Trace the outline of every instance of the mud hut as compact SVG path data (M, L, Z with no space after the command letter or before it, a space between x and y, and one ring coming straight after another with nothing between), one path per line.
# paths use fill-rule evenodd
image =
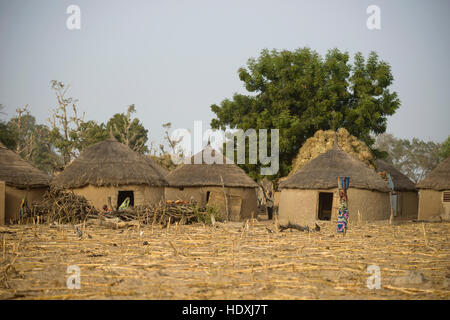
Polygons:
M438 165L424 180L417 184L417 188L419 189L419 205L418 220L443 220L450 221L450 157L449 157Z
M368 221L388 219L390 214L389 186L374 170L359 160L342 150L335 144L332 149L316 157L287 179L280 183L281 191L279 213L280 224L293 223L304 225L308 225L318 220L336 220L339 199L337 185L337 177L350 176L350 188L348 189L350 221L358 221L358 211L361 221Z
M164 188L167 184L164 175L164 170L154 161L132 150L127 146L112 138L95 144L84 151L74 160L57 176L51 181L51 186L71 190L75 193L83 196L100 210L105 204L116 208L121 205L126 198L130 198L130 202L132 206L157 203L164 199Z
M216 206L220 209L222 215L232 221L238 221L252 217L252 213L256 218L257 208L257 199L256 190L258 186L243 170L233 163L227 163L227 159L219 152L215 150L208 145L204 150L189 158L190 163L185 163L168 174L166 178L169 184L165 194L167 200L195 200L201 206L208 204ZM205 163L205 156L220 160L213 163L209 162Z
M33 202L40 199L48 188L50 180L50 177L45 173L39 170L23 159L16 153L8 149L0 142L0 224L4 224L18 219L22 199L26 198L30 209Z
M402 220L417 219L418 215L418 191L415 185L411 180L392 165L381 160L377 160L377 172L387 181L387 172L391 176L393 184L392 199L392 206L394 218L396 220Z

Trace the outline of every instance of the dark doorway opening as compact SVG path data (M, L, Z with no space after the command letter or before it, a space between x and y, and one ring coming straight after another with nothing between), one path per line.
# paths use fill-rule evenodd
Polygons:
M130 207L134 206L134 192L132 191L119 191L118 193L117 204L117 208L119 208L125 200L127 198L131 199L130 200L129 205Z
M332 208L333 198L333 193L328 193L323 192L319 193L319 202L318 219L321 220L325 220L330 221L331 219Z
M206 203L210 202L209 201L210 195L210 191L207 191L206 196Z

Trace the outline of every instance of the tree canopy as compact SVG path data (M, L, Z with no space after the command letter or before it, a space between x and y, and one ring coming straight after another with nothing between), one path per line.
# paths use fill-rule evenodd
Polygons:
M430 141L426 142L416 138L410 139L412 140L395 138L392 134L383 134L376 137L375 147L380 150L385 152L386 156L384 160L393 165L399 170L410 178L413 182L417 183L423 179L443 160L440 156L443 144L437 143Z
M118 113L112 116L109 120L106 125L106 129L113 134L114 137L120 142L128 146L135 151L142 153L148 152L148 148L146 145L148 138L148 131L142 124L138 118L132 118L132 115L136 112L134 104L128 107L127 113Z
M439 152L440 160L442 161L450 157L450 135L449 135L446 140L442 143L441 148Z
M257 59L248 59L247 68L240 68L237 73L249 94L236 94L230 99L223 100L219 105L215 104L211 105L211 109L217 117L211 121L212 128L223 129L280 129L280 170L277 177L287 175L291 167L292 161L302 144L318 130L336 129L343 127L370 146L373 142L371 135L386 132L387 116L393 115L401 104L396 92L388 90L393 81L390 64L380 60L376 52L371 52L366 60L360 52L355 54L351 63L349 54L336 49L329 50L325 57L321 57L318 53L308 48L302 48L294 51L263 50ZM255 165L243 165L244 169L254 177L258 176L260 164Z
M55 152L54 147L50 141L50 129L45 125L37 124L34 116L29 113L28 106L24 108L17 108L17 114L10 119L7 123L4 122L0 124L0 140L10 149L16 152L26 160L30 161L38 168L48 173L52 172L54 168L60 166L62 162L62 158Z
M16 114L7 122L0 120L0 140L5 146L21 155L25 160L29 160L38 168L49 173L64 166L85 149L94 144L104 140L112 135L118 140L137 152L144 153L149 152L146 145L148 138L148 132L138 118L132 116L136 111L134 105L129 106L126 113L118 113L112 116L105 125L92 120L84 121L84 115L79 116L77 106L78 100L67 95L70 86L55 80L51 80L51 88L56 95L57 105L48 118L49 125L37 124L34 116L30 114L28 106L16 108ZM0 104L0 114L4 114L4 106Z

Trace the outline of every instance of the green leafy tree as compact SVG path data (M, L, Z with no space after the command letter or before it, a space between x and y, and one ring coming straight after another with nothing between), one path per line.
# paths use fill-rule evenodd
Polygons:
M389 64L380 60L375 52L371 52L366 61L361 53L355 54L353 65L349 60L349 54L335 49L329 51L323 58L316 52L306 47L293 51L263 50L258 59L248 59L247 68L240 68L237 73L249 94L234 94L233 98L223 100L219 105L214 104L210 107L217 117L211 121L212 128L221 129L233 128L248 129L280 129L280 171L277 176L284 176L290 171L292 161L302 144L318 130L338 129L343 126L353 135L372 145L373 141L371 133L379 134L386 130L387 116L394 114L400 105L400 101L396 93L388 90L394 79ZM259 175L260 164L255 165L243 165L244 169L255 177Z
M102 123L98 124L96 121L91 120L84 122L80 122L79 126L78 126L77 130L72 130L70 133L71 139L75 148L81 153L85 149L94 144L104 140L108 138L109 134L106 128L106 125Z
M128 107L127 113L118 113L112 116L106 125L107 130L119 141L124 144L130 147L131 149L140 153L145 153L149 151L146 145L148 138L148 130L146 130L138 118L132 118L132 115L136 112L134 104Z
M8 126L7 122L2 119L0 119L0 142L4 144L8 149L14 150L16 147L17 140L14 134L11 130L10 126ZM0 113L1 115L5 115L4 111L5 107L4 105L0 104Z
M57 154L54 147L50 141L50 131L48 126L40 124L36 124L33 129L33 134L32 145L30 149L31 153L29 158L36 167L50 174L53 173L56 168L60 168L63 164L63 160L61 156Z
M53 146L50 141L50 129L45 125L37 124L34 116L31 115L28 110L28 105L23 108L17 108L15 116L11 118L7 124L8 129L14 138L14 148L10 148L15 151L24 159L31 162L38 168L48 173L52 173L54 169L62 164L62 159L55 151Z
M439 152L440 161L442 161L446 159L450 156L450 136L448 136L446 140L441 144L441 148Z

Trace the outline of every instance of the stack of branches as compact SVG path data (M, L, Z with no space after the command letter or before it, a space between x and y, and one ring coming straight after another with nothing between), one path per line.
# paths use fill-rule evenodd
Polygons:
M56 222L59 224L76 224L85 221L89 218L94 218L98 216L98 211L91 205L88 202L83 196L77 195L72 192L66 191L59 189L51 189L45 193L42 199L34 204L31 210L31 217L34 218L38 216L40 217L40 221L49 223Z
M222 217L218 209L210 206L202 207L198 207L197 204L182 201L178 202L161 202L155 205L143 205L116 211L105 212L101 215L105 218L117 218L121 221L129 222L135 220L136 220L144 224L159 224L166 225L169 223L189 224L195 222L212 223L212 220L217 221L221 221Z
M216 221L223 221L222 215L218 209L212 206L200 207L195 203L184 201L172 201L162 202L152 205L142 205L128 208L121 210L102 212L97 211L83 196L77 195L72 192L59 189L51 189L45 193L41 201L34 203L30 214L26 217L33 219L39 217L40 221L45 223L72 224L77 224L82 223L89 219L103 220L111 224L115 224L120 223L125 226L138 223L145 224L159 224L166 225L170 223L189 224L195 222L202 222L210 225Z

